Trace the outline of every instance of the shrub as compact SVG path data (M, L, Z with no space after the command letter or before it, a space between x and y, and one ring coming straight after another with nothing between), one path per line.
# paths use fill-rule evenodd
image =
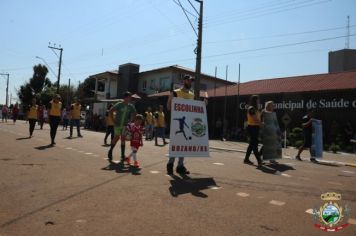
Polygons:
M303 140L298 140L295 142L295 146L298 148L302 146L304 142Z
M337 153L340 149L340 146L336 144L332 143L329 148L329 150L333 152L333 153Z

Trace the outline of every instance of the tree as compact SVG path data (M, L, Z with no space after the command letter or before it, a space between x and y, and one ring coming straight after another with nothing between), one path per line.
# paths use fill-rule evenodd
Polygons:
M83 101L92 99L94 97L94 93L93 90L95 90L95 79L91 78L88 78L84 80L84 82L79 85L76 95L77 97L78 98Z
M25 84L21 86L17 92L17 94L23 105L29 105L31 101L32 97L40 95L43 92L48 89L52 87L52 84L50 80L46 77L48 73L48 68L44 65L38 64L33 67L33 74L32 78L29 79L29 82L25 82Z

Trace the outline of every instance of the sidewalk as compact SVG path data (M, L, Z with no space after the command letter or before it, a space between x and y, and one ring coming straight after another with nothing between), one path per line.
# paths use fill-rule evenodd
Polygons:
M318 162L333 165L347 166L356 167L356 153L335 153L323 151L323 159L318 159ZM246 153L246 151L248 144L243 142L226 141L214 140L209 140L209 145L211 149L226 151L231 151L235 152ZM289 159L293 159L296 155L298 150L293 147L283 148L283 158ZM309 151L305 150L301 155L302 161L309 161Z

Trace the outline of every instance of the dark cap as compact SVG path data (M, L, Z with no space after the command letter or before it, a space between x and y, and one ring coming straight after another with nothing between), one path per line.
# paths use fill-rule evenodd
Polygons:
M189 80L194 81L194 78L189 75L185 75L183 78L183 80Z
M132 96L132 93L128 91L126 91L123 95L124 98Z

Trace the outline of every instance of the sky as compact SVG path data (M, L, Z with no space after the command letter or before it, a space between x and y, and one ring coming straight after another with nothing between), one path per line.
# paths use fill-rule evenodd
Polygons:
M48 77L53 83L57 80L59 52L48 48L49 45L63 48L63 61L61 75L61 84L67 84L70 78L72 85L77 85L93 74L117 69L119 65L129 62L139 64L142 71L178 64L195 70L195 52L197 37L177 0L51 0L0 0L0 27L2 32L0 38L0 73L10 73L9 95L13 103L17 100L16 90L33 76L33 65L42 64L50 66ZM356 0L204 0L203 21L202 73L214 75L217 67L217 77L237 82L240 68L240 82L265 79L324 73L328 73L328 52L346 48L347 16L350 17L350 27L349 48L356 49ZM197 30L199 5L195 0L179 0L196 31ZM6 76L0 75L0 104L5 103L6 91Z

